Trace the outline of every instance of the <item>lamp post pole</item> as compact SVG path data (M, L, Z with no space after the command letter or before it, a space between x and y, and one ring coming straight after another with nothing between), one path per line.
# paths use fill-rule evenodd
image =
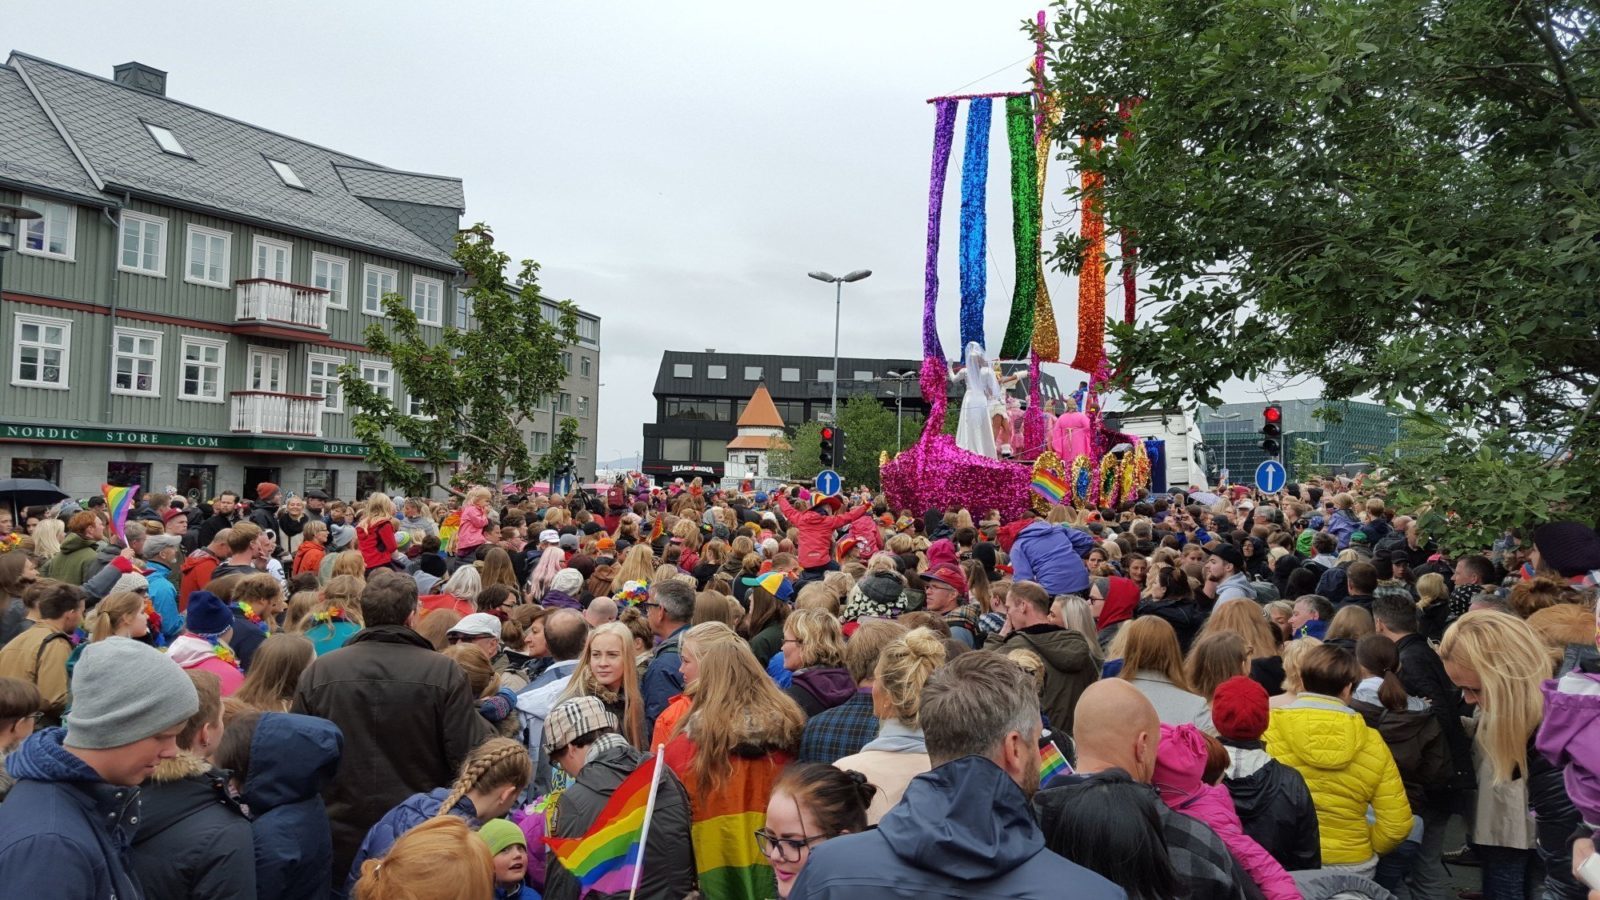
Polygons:
M835 276L823 271L815 271L808 273L809 277L827 283L833 283L836 287L836 311L833 356L833 367L830 388L830 425L838 427L837 397L839 346L842 299L842 284L861 280L872 275L871 270L854 270L843 276Z

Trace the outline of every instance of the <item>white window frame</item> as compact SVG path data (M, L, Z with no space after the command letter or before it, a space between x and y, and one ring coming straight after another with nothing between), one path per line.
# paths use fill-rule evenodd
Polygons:
M816 380L823 383L829 383L835 381L835 373L833 369L819 369Z
M293 284L293 247L292 243L259 235L252 235L250 270L253 278L261 278ZM282 277L278 278L268 274L261 274L258 270L258 250L262 247L283 251L284 269Z
M349 276L350 267L348 258L320 252L312 252L312 286L321 287L329 291L327 298L327 306L332 309L346 310L348 306ZM328 285L317 284L317 263L324 263L330 266L336 265L342 267L337 292L330 285L334 282L330 280Z
M23 254L65 261L75 261L75 244L77 220L77 209L75 205L39 197L23 196L22 206L34 208L43 213L40 218L20 222L17 250ZM65 241L65 251L58 253L49 250L50 235L54 224L59 221L56 213L64 210L66 219L64 231ZM37 224L41 237L41 249L31 249L27 245L30 234Z
M185 244L184 281L193 284L226 289L231 288L231 242L232 234L226 231L191 224L186 227ZM223 242L221 254L222 259L220 280L212 280L208 278L198 278L193 275L194 251L193 239L197 235L210 239L220 238ZM206 269L210 268L208 259Z
M111 393L125 396L160 397L162 340L163 336L160 332L116 326L113 330L113 350L111 362ZM118 387L116 383L119 358L129 357L136 362L146 360L151 363L150 384L147 389L140 389L135 386L127 388ZM138 353L124 354L119 347L120 339L125 336L130 337L136 341L147 339L152 340L152 352L149 356ZM136 364L133 370L133 384L137 384L138 371Z
M365 263L362 268L362 281L363 295L362 312L367 315L381 317L385 315L382 305L382 298L384 294L398 292L398 272L394 269ZM369 279L372 274L380 275L380 290L377 298L368 298ZM390 290L386 291L381 290L381 278L384 274L388 276L390 283Z
M693 378L693 365L680 363L673 366L673 378Z
M386 397L392 404L395 400L396 388L392 363L373 360L362 360L359 365L360 378L368 384L377 392ZM375 373L381 371L388 373L387 382L382 385L375 383L374 379L369 377L369 372Z
M589 439L584 436L578 436L575 441L574 451L579 454L587 454Z
M167 240L170 226L167 218L126 210L122 210L118 233L118 246L117 250L118 270L155 277L166 277ZM141 263L144 255L145 229L153 226L159 228L159 237L156 243L156 268L148 269L141 266L130 266L125 261L127 231L130 222L137 222L140 226L140 246L139 255Z
M724 364L708 364L706 376L708 380L726 380L728 373L728 367Z
M530 452L537 454L545 454L549 452L549 434L540 430L534 430L529 432L529 446Z
M420 411L420 401L416 396L408 392L406 395L406 402L404 410L405 414L411 418L429 421L432 421L435 417Z
M562 414L567 414L571 412L572 404L572 394L569 392L559 392L557 396L556 404L554 412Z
M227 398L226 383L226 367L227 341L186 335L180 337L180 354L178 362L178 400L223 404ZM198 366L216 369L217 396L213 398L198 394L186 393L187 381L185 368L189 365L188 350L192 347L214 348L218 351L216 363L198 362Z
M15 348L12 359L11 384L18 387L28 387L55 390L66 390L70 388L69 380L72 339L72 324L70 320L20 313L15 313L14 318L14 340ZM62 328L62 342L59 346L45 343L41 341L29 344L39 351L39 374L42 378L44 368L43 353L47 350L60 350L59 383L53 383L41 380L23 380L21 376L21 364L23 344L21 333L24 324L36 325L40 328L57 327Z
M788 383L798 383L800 380L800 368L780 368L780 381Z
M764 374L763 368L758 366L746 366L744 369L744 380L749 381L761 381Z
M345 364L346 360L339 356L314 353L309 353L307 359L307 394L323 396L322 412L327 413L340 414L344 413L343 393L338 374L338 368ZM320 393L313 387L314 382L331 382L333 403L329 402L327 393ZM319 363L332 366L326 374L319 376L314 374L313 367Z
M193 158L184 147L174 131L169 127L141 120L151 137L155 141L162 152L172 155L189 158Z
M410 298L412 311L417 317L420 324L437 327L443 326L443 296L444 284L442 280L420 275L413 275ZM432 302L431 317L426 314L428 310L425 306L419 310L419 302L423 301L425 288L431 289Z
M579 356L580 377L587 379L592 378L592 358L586 355Z
M288 162L270 157L264 157L269 166L287 187L307 192L311 192Z
M577 395L577 415L581 418L588 419L591 414L591 399L587 396Z
M455 316L454 327L459 330L467 330L470 322L475 313L475 305L472 295L466 290L456 289L456 295Z
M247 361L245 375L245 387L247 391L277 394L288 393L288 373L289 359L287 351L258 345L247 345ZM255 386L254 378L255 362L259 359L263 361L262 374L269 376L275 367L278 376L276 387L266 383L259 387ZM279 364L273 368L267 360L276 360Z
M569 351L561 351L559 354L559 360L565 374L569 375L573 374L573 354Z

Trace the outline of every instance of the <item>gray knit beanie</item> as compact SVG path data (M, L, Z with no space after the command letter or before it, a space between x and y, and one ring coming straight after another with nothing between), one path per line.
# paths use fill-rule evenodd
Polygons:
M126 637L111 637L85 647L74 669L71 681L72 707L65 720L67 731L64 744L82 749L109 749L140 741L183 723L198 711L199 700L191 680L179 665L155 648Z

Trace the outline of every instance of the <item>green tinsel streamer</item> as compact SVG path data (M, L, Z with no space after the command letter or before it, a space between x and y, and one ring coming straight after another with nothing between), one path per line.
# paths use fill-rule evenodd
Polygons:
M1013 236L1015 252L1015 284L1010 313L1000 354L1003 359L1026 359L1030 350L1035 322L1035 306L1039 280L1040 224L1040 200L1037 189L1037 166L1034 121L1031 95L1008 97L1006 104L1006 123L1011 165L1011 192L1013 207Z

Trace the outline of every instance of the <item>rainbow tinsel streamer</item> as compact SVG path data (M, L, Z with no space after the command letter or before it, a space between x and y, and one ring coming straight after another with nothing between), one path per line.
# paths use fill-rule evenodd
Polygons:
M1010 313L1000 353L1001 359L1024 359L1032 343L1039 286L1040 201L1037 189L1037 151L1031 96L1021 95L1006 98L1007 135L1011 161L1011 183L1016 279Z
M962 167L959 259L961 287L960 321L961 347L973 342L984 348L984 312L986 297L986 190L989 135L992 116L992 99L985 97L970 100L967 111L967 122Z
M103 483L102 490L110 515L110 529L126 546L125 524L133 503L141 486L137 484L121 487Z
M1084 242L1079 279L1079 316L1077 350L1071 366L1085 372L1095 372L1105 357L1104 347L1106 288L1105 263L1105 225L1101 206L1104 181L1102 173L1086 168L1082 175L1082 192L1081 235ZM1085 143L1092 150L1099 150L1102 142L1096 138L1084 138Z

